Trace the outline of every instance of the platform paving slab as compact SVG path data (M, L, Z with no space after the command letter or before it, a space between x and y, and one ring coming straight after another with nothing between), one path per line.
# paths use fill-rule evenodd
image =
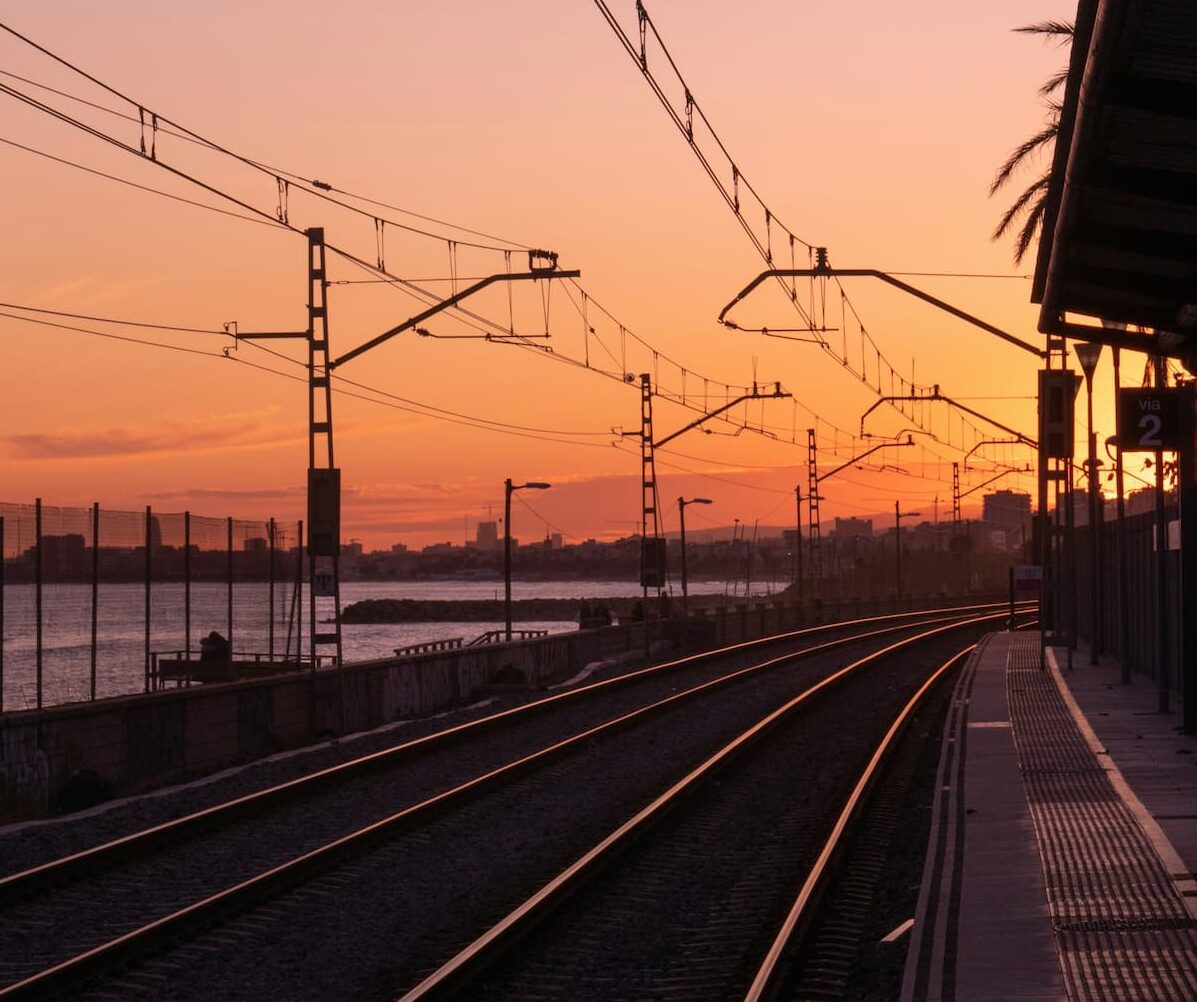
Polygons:
M1041 661L1037 635L1002 633L986 637L961 674L948 715L927 862L907 958L902 995L904 1002L987 1002L1000 999L1197 1000L1197 928L1189 838L1194 791L1185 741L1171 722L1155 717L1143 728L1140 701L1116 699L1098 673L1082 674L1079 658L1067 680L1051 653ZM1167 832L1177 832L1183 852L1174 847ZM1127 763L1127 775L1114 763L1120 752ZM1143 783L1143 799L1134 790L1133 780Z
M1074 671L1061 673L1075 703L1090 727L1100 748L1105 752L1176 851L1187 874L1197 873L1197 735L1182 733L1178 697L1172 693L1169 712L1160 714L1155 679L1133 674L1128 685L1122 685L1118 663L1108 658L1092 666L1084 653L1074 659ZM1197 915L1197 887L1188 887L1189 896L1194 898L1193 914ZM1056 652L1056 663L1062 667L1066 661Z

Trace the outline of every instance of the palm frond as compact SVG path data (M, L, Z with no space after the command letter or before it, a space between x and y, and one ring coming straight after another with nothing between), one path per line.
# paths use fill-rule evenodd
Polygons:
M1025 189L1015 200L1005 213L992 234L992 239L996 240L1003 237L1014 221L1034 197L1041 192L1045 193L1050 177L1050 172L1040 177Z
M1054 142L1059 130L1058 117L1053 116L1052 120L1038 133L1018 146L995 175L989 190L990 197L1003 187L1017 169L1031 154L1044 145Z
M1019 232L1015 245L1014 264L1020 264L1041 224L1045 211L1047 201L1043 198L1039 198L1031 207L1023 226Z
M1015 242L1014 261L1020 263L1041 223L1046 205L1046 194L1050 178L1050 171L1027 187L1019 196L1006 212L992 234L991 239L997 240L1003 237L1021 213L1026 209L1027 215L1017 235Z
M1075 33L1075 26L1073 22L1052 20L1048 20L1018 27L1012 30L1019 33L1039 35L1056 39L1061 42L1072 38Z
M1065 68L1052 76L1039 88L1038 92L1041 97L1048 97L1056 91L1067 81L1069 74L1069 70Z
M1035 154L1043 148L1054 145L1058 137L1062 112L1061 102L1054 96L1068 80L1069 73L1067 68L1052 75L1039 89L1039 96L1045 99L1047 110L1046 124L1039 132L1015 148L993 178L989 191L991 197L1008 184L1014 174ZM1006 235L1021 217L1022 221L1015 238L1014 261L1020 263L1042 225L1051 172L1049 168L1020 194L1003 215L991 236L995 241ZM1012 29L1018 33L1034 35L1063 44L1075 38L1075 22L1051 19L1028 24Z

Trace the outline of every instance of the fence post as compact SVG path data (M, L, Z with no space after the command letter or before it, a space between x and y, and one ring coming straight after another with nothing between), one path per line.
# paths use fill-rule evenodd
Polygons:
M0 514L0 714L3 714L4 702L4 663L3 659L4 609L5 561L4 517Z
M231 659L233 650L233 624L234 620L233 597L234 564L233 553L233 517L228 515L226 519L227 529L227 559L228 565L227 572L228 576L227 587L227 624L229 652Z
M184 604L185 660L190 660L191 642L191 541L190 512L185 510L183 523L184 531Z
M268 654L270 662L274 660L275 597L275 564L276 542L276 526L275 519L271 517L268 524L269 560L269 591L268 614Z
M151 617L152 609L151 605L152 595L152 515L151 506L147 505L145 511L145 567L144 590L144 691L151 692Z
M98 621L99 550L100 511L99 502L94 502L92 512L92 565L90 663L90 698L93 702L96 698Z
M304 542L304 520L299 520L297 524L296 569L296 600L293 607L295 611L296 643L296 662L302 662L303 592ZM315 659L313 653L313 660L312 669L315 670Z
M43 566L42 539L42 500L38 497L35 501L35 608L36 630L36 706L40 711L43 701L43 621L42 588Z

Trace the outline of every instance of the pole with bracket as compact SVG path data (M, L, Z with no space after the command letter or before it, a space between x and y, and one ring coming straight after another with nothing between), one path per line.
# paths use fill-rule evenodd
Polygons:
M340 471L334 457L331 382L332 370L407 330L413 330L430 317L451 308L490 285L502 282L549 280L580 277L580 271L557 270L557 254L547 251L529 250L529 271L521 273L499 273L485 278L396 325L337 358L331 356L328 319L326 247L323 228L314 227L305 231L308 241L308 328L302 332L235 332L238 340L306 338L308 348L309 455L307 536L308 540L310 641L313 667L321 660L320 648L330 649L337 665L343 661L339 579L340 537Z

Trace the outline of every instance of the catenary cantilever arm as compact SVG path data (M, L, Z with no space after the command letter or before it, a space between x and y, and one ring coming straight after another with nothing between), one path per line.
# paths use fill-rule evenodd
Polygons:
M880 280L1008 342L1040 358L1044 357L1045 353L1031 344L936 297L881 271L873 269L836 269L825 267L810 269L774 269L763 272L750 282L719 314L718 322L726 324L726 314L760 285L770 278L803 277L872 277Z
M333 369L388 340L392 337L416 326L438 313L455 306L463 300L494 283L546 279L576 278L580 276L580 270L559 271L547 270L519 273L502 273L488 276L450 297L435 304L419 314L388 330L330 362L328 368Z
M790 398L792 394L782 391L779 383L775 383L774 391L767 393L760 393L755 386L752 393L743 395L716 409L705 414L669 435L653 443L653 448L659 448L665 444L692 429L747 400L760 399Z
M870 455L882 449L898 447L907 447L916 445L911 439L905 442L888 442L877 445L856 456L832 470L816 477L816 484L844 470Z
M1037 448L1038 444L1035 440L979 411L942 394L936 384L930 394L906 395L883 395L861 414L861 430L863 438L864 421L870 414L884 403L899 401L940 401L976 417L1015 437L1019 442L1031 448Z

